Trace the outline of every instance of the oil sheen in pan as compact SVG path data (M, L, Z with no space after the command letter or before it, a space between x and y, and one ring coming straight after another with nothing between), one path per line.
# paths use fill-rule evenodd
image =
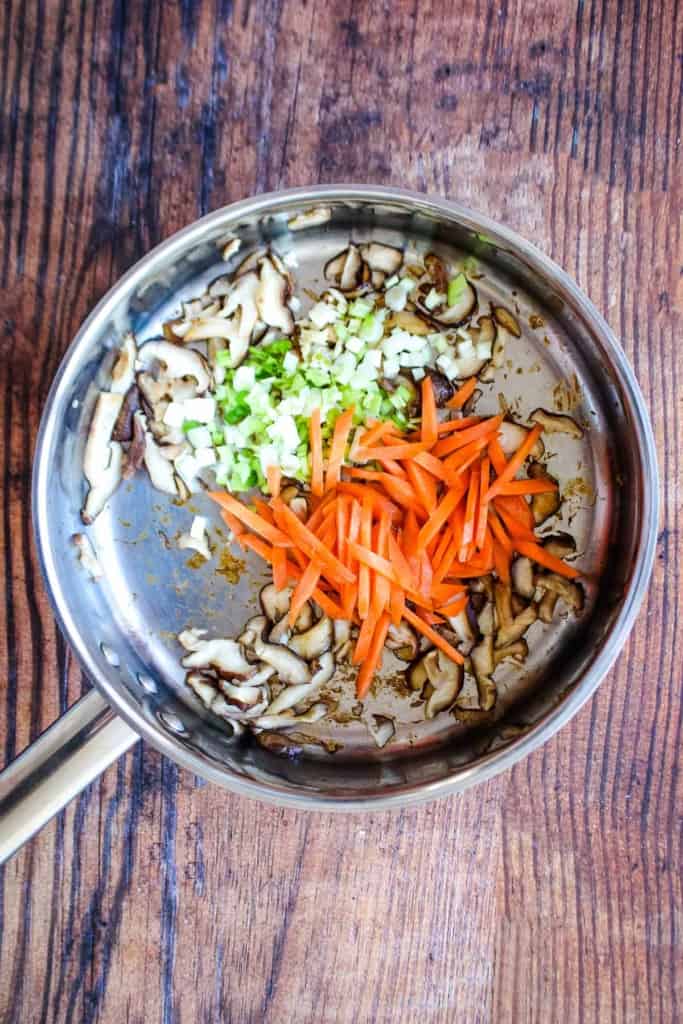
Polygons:
M185 686L176 634L186 626L206 627L212 635L235 636L258 605L258 592L269 576L257 556L238 554L245 567L234 584L218 571L225 533L210 501L199 494L180 507L152 488L145 474L141 474L119 489L90 532L107 576L97 584L110 590L109 604L115 619L153 670L166 678L184 702L196 700ZM499 270L480 260L476 284L482 311L492 302L513 309L523 329L520 339L508 338L504 364L491 383L482 384L477 411L485 415L495 413L504 405L521 423L538 406L569 412L585 429L581 441L555 434L548 439L549 468L567 494L560 515L546 531L569 530L575 538L583 562L597 575L606 555L609 524L607 431L599 406L576 359L576 351L551 313L504 278ZM426 748L439 744L470 728L444 713L426 722L423 710L403 681L404 663L385 655L386 669L365 702L364 718L376 714L394 719L397 732L383 756L395 755L407 748ZM336 758L373 756L377 749L365 725L354 718L353 672L342 667L322 694L337 705L333 714L295 738L309 756L325 756L334 749ZM537 621L528 633L530 653L524 667L504 662L495 673L498 687L497 717L535 690L581 626L581 621L557 617L550 627ZM297 295L308 304L304 289L323 290L323 264L348 244L349 231L311 230L275 242L274 248L286 257L295 277ZM177 315L179 302L200 294L211 280L225 272L225 264L218 260L161 305L138 333L138 341L160 335L162 322ZM210 517L214 558L200 567L189 567L188 552L178 550L173 540L187 529L193 513ZM430 249L453 261L465 255L450 247L415 237L407 240L391 230L353 229L354 241L375 239L402 246L408 241L422 252ZM589 582L583 619L590 616L596 590Z

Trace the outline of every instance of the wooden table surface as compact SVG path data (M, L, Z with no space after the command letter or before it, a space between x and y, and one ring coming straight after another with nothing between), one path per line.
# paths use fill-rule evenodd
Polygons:
M2 233L0 237L2 569L6 599L0 609L1 757L10 760L88 686L53 625L31 541L29 507L31 453L42 405L60 357L88 311L113 282L150 247L204 212L252 193L306 183L362 181L403 186L461 200L518 230L567 268L607 317L632 361L652 412L659 454L663 515L653 585L631 640L597 695L559 736L511 771L465 795L401 813L331 817L263 807L201 783L141 744L93 785L5 867L0 892L0 1017L3 1022L468 1022L680 1021L683 1017L683 837L681 587L681 399L683 382L681 176L683 12L678 1L412 2L192 0L6 0L2 10L0 76Z

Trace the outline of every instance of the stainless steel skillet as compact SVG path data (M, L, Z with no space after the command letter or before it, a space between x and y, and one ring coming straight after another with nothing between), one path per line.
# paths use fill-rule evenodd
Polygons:
M241 202L209 215L160 245L123 277L89 316L64 358L44 411L34 467L33 518L41 565L59 624L95 688L0 775L0 861L5 859L85 785L142 736L181 765L236 792L300 808L356 810L390 808L455 792L495 775L544 742L572 716L596 688L624 642L644 594L653 561L657 527L657 474L652 434L641 394L621 349L599 313L560 269L517 235L460 206L393 189L343 186L293 190ZM252 612L262 576L254 561L234 586L216 571L216 560L200 570L187 568L187 553L167 548L166 540L187 527L190 509L172 505L141 475L119 490L89 532L106 575L94 584L79 566L71 536L82 528L79 515L83 494L82 457L94 393L112 365L112 351L129 328L141 338L156 335L182 299L196 294L222 270L220 250L231 233L242 238L243 252L264 243L289 256L299 287L319 288L323 263L353 239L426 246L449 255L473 254L478 260L480 301L501 300L515 308L525 330L493 384L484 389L481 410L497 410L501 395L521 418L539 405L569 410L586 428L581 444L557 442L552 465L570 494L563 507L582 553L581 566L589 575L587 608L579 621L568 620L531 636L533 654L524 670L510 669L502 676L496 720L483 727L467 727L446 713L427 723L388 682L374 698L373 711L394 716L399 723L395 740L380 752L362 724L342 714L301 739L295 756L270 751L255 743L233 740L219 721L210 719L183 684L175 633L189 625L205 625L220 635L233 635ZM210 513L202 497L193 510Z

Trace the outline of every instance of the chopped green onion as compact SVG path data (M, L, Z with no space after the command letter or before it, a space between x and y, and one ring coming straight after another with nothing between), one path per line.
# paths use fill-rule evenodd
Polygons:
M466 291L468 284L467 279L463 273L459 273L456 277L451 279L448 284L447 301L449 307L454 306Z

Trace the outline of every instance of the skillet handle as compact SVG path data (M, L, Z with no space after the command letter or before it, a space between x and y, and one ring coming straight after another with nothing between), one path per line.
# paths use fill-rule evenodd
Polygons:
M93 689L86 694L0 773L0 865L8 859L74 797L131 747L140 738L111 708L97 690Z

